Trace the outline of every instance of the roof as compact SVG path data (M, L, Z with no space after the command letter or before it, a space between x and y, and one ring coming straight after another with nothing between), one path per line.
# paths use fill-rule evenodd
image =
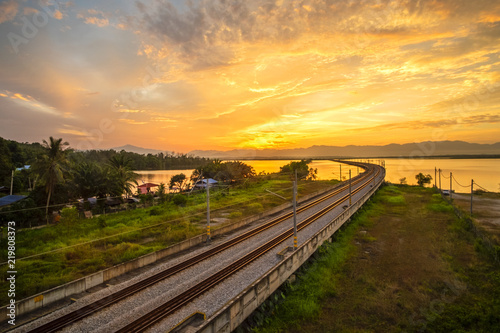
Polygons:
M207 183L207 179L202 179L202 180L195 183L195 186L200 187L205 187ZM210 186L218 183L219 182L211 178L209 178L208 181L208 185Z
M160 186L160 185L152 183L144 183L144 184L137 186L142 188L143 187L147 188L156 187Z
M31 166L29 165L24 165L24 167L16 168L16 171L26 170L30 169Z
M0 207L5 206L7 206L23 199L27 197L23 195L8 195L1 198L0 199Z
M208 181L209 184L215 184L219 182L211 178L209 178ZM207 179L205 179L201 180L202 183L205 184L207 183Z

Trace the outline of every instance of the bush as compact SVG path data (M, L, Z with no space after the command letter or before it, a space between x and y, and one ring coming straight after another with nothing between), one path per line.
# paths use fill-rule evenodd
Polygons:
M183 207L187 202L187 197L184 195L180 194L176 194L172 199L175 205L180 206L182 205Z
M74 208L63 208L61 211L61 222L65 224L71 224L75 223L78 219L78 213L77 209L73 207Z
M231 219L241 217L243 215L241 211L233 211L235 212L231 212L229 215L230 220Z
M149 211L149 215L152 216L162 215L161 214L161 209L158 207L154 207Z

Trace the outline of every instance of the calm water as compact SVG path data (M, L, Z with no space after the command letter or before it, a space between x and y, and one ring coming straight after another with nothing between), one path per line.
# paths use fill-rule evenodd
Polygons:
M138 184L140 185L144 183L152 183L157 184L164 183L168 194L168 187L170 182L170 178L175 175L182 173L189 179L194 169L190 169L188 170L142 170L134 171L141 176L137 180ZM135 193L137 189L133 188L133 193ZM154 187L152 191L156 190Z
M450 189L450 172L452 172L454 180L451 188L457 192L469 192L471 179L480 186L490 191L500 192L500 159L407 159L389 158L384 160L387 172L385 180L395 183L399 183L400 179L406 177L407 184L416 184L415 175L419 173L429 174L434 178L434 167L441 169L441 188ZM310 167L318 169L318 179L324 180L329 179L339 179L342 171L342 179L348 179L349 169L353 178L362 170L355 167L331 161L318 160L311 163ZM171 170L135 171L141 175L138 182L166 183L167 187L171 177L182 172L189 178L193 170ZM279 171L280 167L290 162L285 160L248 160L243 162L252 166L257 173L266 172L270 173ZM436 181L439 187L439 173ZM380 160L370 160L375 164ZM475 184L475 189L479 188Z

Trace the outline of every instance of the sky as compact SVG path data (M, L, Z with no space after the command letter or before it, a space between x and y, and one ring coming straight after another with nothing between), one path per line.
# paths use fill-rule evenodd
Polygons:
M75 149L106 149L127 144L169 151L252 149L284 149L325 145L379 145L428 141L459 140L480 143L500 142L500 1L482 0L397 0L393 1L375 0L293 0L117 1L1 0L0 8L0 137L23 142L39 142L50 137L63 138Z

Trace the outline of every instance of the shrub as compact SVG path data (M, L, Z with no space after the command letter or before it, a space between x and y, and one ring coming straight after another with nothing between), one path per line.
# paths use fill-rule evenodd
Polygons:
M161 209L158 207L154 207L149 211L149 215L152 216L162 215L161 214Z
M241 217L243 215L241 211L233 211L235 212L231 212L229 215L230 220L231 219Z
M172 199L175 205L179 206L184 205L187 203L187 197L184 195L180 194L176 194Z
M73 208L63 208L61 211L61 222L65 224L72 224L78 220L78 212L76 208L72 207Z

